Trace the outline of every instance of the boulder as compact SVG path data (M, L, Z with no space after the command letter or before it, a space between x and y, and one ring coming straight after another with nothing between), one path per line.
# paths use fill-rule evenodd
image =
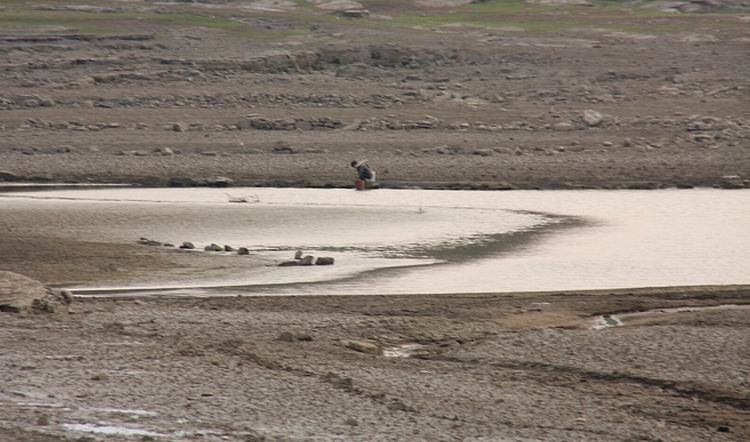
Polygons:
M315 265L333 265L335 261L333 257L318 257L315 262Z
M177 122L172 125L172 129L177 132L184 132L188 130L188 125L185 123L181 122Z
M382 354L383 349L380 345L376 343L371 341L357 340L347 340L343 342L346 347L355 351L369 354L378 355Z
M286 262L281 262L281 263L277 265L281 267L294 266L300 266L299 261L284 261Z
M488 157L494 155L495 153L492 149L486 148L479 148L473 150L471 154L484 157Z
M297 250L295 253L294 259L298 260L302 259L303 255L303 251L301 250Z
M136 242L139 244L151 246L163 246L163 243L157 241L142 237Z
M229 187L234 184L234 180L228 177L216 176L218 177L213 177L206 180L206 184L210 187Z
M70 293L64 290L58 290L47 288L40 282L19 274L7 271L0 271L0 313L19 313L24 311L42 313L51 313L67 307L72 303L72 297Z
M719 185L722 189L740 189L745 188L745 183L741 176L737 175L726 175L721 177Z
M272 153L277 154L294 154L300 152L293 147L287 142L283 141L278 141L280 142L276 142L272 148Z
M313 340L312 336L304 333L295 333L286 331L281 333L278 338L279 341L288 342L292 342L303 341L308 342Z
M305 256L299 260L298 265L305 266L309 266L313 265L315 259L313 255L307 255Z
M558 131L571 131L575 129L575 127L572 123L564 122L559 122L552 125L553 130Z
M164 147L162 148L156 148L154 151L155 154L163 156L170 156L175 154L173 153L175 153L173 149L169 147Z
M200 186L201 182L189 177L173 177L169 179L168 186L171 187L193 187Z
M216 251L214 252L224 251L224 249L218 245L214 243L204 247L205 252L206 251Z
M13 173L6 171L0 171L0 181L6 181L10 182L15 181L21 181L22 179L23 178Z
M193 243L191 242L184 242L178 247L181 249L195 249L195 247Z
M348 18L362 18L366 17L370 15L370 11L366 9L348 9L337 12L340 16Z
M604 115L594 110L584 110L582 117L583 121L590 127L596 127L600 125L604 120Z
M249 255L249 249L245 247L241 247L237 250L237 254L240 255Z
M227 252L235 251L235 250L232 246L228 245L224 245L224 246L223 250Z

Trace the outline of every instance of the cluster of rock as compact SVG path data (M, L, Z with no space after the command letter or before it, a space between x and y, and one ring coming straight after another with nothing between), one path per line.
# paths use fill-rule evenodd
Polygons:
M250 115L238 123L236 126L243 130L249 129L268 130L326 130L343 128L344 124L341 120L324 117L320 117L312 119L297 118L277 119L268 119L260 117L256 115Z
M229 245L220 246L216 243L212 243L204 247L204 251L211 252L236 252L237 255L249 255L249 249L246 247L240 247L236 248ZM175 245L154 240L143 237L137 241L138 244L157 247L165 247L174 248ZM191 242L187 241L179 245L178 248L184 250L193 250L197 247Z
M50 122L40 118L27 118L19 128L26 129L32 128L39 129L58 129L65 130L88 131L99 131L105 129L121 128L122 124L115 122L106 122L88 123L82 120L70 120L62 122Z
M301 266L324 265L333 265L335 261L333 257L318 257L317 259L312 255L304 255L301 250L295 253L294 260L282 262L278 265L283 267L292 266Z
M47 107L55 106L56 104L55 100L35 94L15 94L17 95L5 96L0 96L0 110L8 110L26 107L26 108Z
M313 94L265 93L253 93L244 94L225 93L212 95L203 94L189 95L143 96L131 96L111 98L95 97L60 97L53 99L34 94L23 94L7 96L0 96L0 110L6 110L43 107L106 108L135 107L160 108L187 107L216 108L246 106L257 106L299 104L330 107L348 107L361 106L386 107L394 105L427 100L418 94L407 92L401 95L379 93L362 96L330 94L317 95ZM62 89L80 88L86 86L93 86L100 84L89 77L76 81L59 85ZM206 78L206 75L194 75L186 72L184 77L171 79L191 81L195 78ZM143 81L141 77L131 75L126 79L131 82ZM366 65L362 68L371 71L372 67ZM117 77L124 82L127 77ZM28 86L38 87L37 82ZM160 76L159 81L166 80Z
M678 13L698 13L714 11L723 9L746 10L750 10L750 3L743 0L679 0L677 1L669 1L649 2L644 6L652 8L658 8L661 12Z

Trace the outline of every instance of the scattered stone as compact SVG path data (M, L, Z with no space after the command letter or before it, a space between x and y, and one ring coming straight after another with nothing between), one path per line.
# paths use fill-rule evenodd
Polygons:
M181 122L177 122L172 125L172 130L176 131L177 132L183 132L187 131L189 127L186 123Z
M353 418L347 418L344 423L347 425L354 426L358 426L359 424L357 420Z
M745 188L745 183L741 176L737 175L726 175L721 177L719 185L722 189L740 189Z
M151 246L163 246L163 243L157 241L142 237L136 242L139 244Z
M163 147L165 148L157 148L154 150L154 154L155 153L162 156L170 156L175 154L174 150L172 148L168 147Z
M342 17L351 18L362 18L366 17L370 15L370 11L366 9L352 9L350 10L344 10L339 12L339 13Z
M301 250L297 250L295 253L294 259L298 260L302 259L303 255L303 251Z
M214 243L204 247L205 252L206 251L212 251L216 252L223 251L224 249L218 245Z
M604 119L604 115L594 110L584 110L582 118L584 122L590 127L595 127L600 126Z
M249 255L249 249L245 247L241 247L237 250L237 254L240 255Z
M195 249L195 247L193 243L191 242L183 242L180 246L179 248L182 249Z
M302 266L309 266L313 265L314 261L314 256L312 255L306 255L299 260L298 264Z
M275 154L294 154L300 152L294 148L287 142L283 141L279 141L273 146L272 151Z
M12 182L15 181L21 181L22 179L23 178L13 173L6 171L0 171L0 181Z
M383 350L381 346L375 342L360 340L347 340L343 342L346 347L355 351L368 354L378 355L382 354Z
M495 153L492 149L486 148L479 148L481 149L476 149L472 151L472 154L475 155L484 157L488 157L494 155Z
M571 123L565 122L559 122L552 125L553 130L558 131L570 131L575 130L575 126Z
M228 252L235 251L235 250L232 246L228 245L224 245L224 251Z
M333 265L335 261L333 257L318 257L315 262L315 265Z
M288 342L294 342L301 341L306 342L313 341L313 337L308 334L300 333L294 333L286 331L280 334L278 338L279 341Z
M201 184L201 182L191 178L187 177L171 177L168 183L169 187L195 187Z
M91 380L96 381L103 381L107 379L106 375L104 374L98 373L100 374L94 374L96 375L92 376Z
M217 176L218 177L213 177L206 180L206 184L210 187L229 187L235 184L233 179L227 177Z

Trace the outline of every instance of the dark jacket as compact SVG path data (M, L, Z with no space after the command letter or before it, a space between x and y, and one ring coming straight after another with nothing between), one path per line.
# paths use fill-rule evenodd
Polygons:
M365 164L361 164L356 167L356 168L359 179L365 180L369 180L373 179L374 175L372 170L369 165Z

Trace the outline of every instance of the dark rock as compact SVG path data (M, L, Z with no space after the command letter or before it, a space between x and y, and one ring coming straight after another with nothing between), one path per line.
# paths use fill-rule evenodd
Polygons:
M214 243L204 247L205 252L206 251L213 251L217 252L225 250L224 249L218 245Z
M346 347L359 352L364 353L378 355L382 354L383 348L378 344L374 342L369 341L355 340L348 340L343 342Z
M161 242L153 240L146 238L141 238L136 242L139 244L151 246L164 246Z
M235 250L232 246L228 245L224 245L224 251L228 252L235 251Z
M288 142L280 141L275 143L271 151L275 154L292 154L300 152L291 146Z
M230 178L218 176L219 177L213 177L206 180L206 184L211 187L229 187L234 185L234 181Z
M277 265L282 267L291 266L300 266L299 261L286 261L279 264Z
M182 122L177 122L172 125L172 129L177 132L184 132L188 130L188 125Z
M719 187L723 189L741 189L745 187L745 183L741 177L737 175L726 175L721 177L721 179L719 183Z
M168 183L169 187L195 187L201 184L200 182L188 177L171 177Z
M0 181L12 182L15 181L20 181L23 179L22 177L10 172L6 171L0 171Z
M333 265L335 261L333 257L318 257L315 262L315 265Z
M295 253L294 259L298 260L302 259L303 255L303 251L301 250L297 250Z
M365 9L350 9L346 10L338 11L338 15L348 18L362 18L366 17L370 15L370 11Z
M288 342L292 342L303 341L308 342L313 340L312 336L302 333L282 332L277 339L280 341Z
M249 255L249 249L245 247L241 247L237 250L238 254L239 255Z
M302 266L309 266L313 265L315 259L313 255L307 255L305 256L299 260L298 264Z
M193 243L191 242L183 242L180 246L179 248L182 249L195 249L195 247Z

